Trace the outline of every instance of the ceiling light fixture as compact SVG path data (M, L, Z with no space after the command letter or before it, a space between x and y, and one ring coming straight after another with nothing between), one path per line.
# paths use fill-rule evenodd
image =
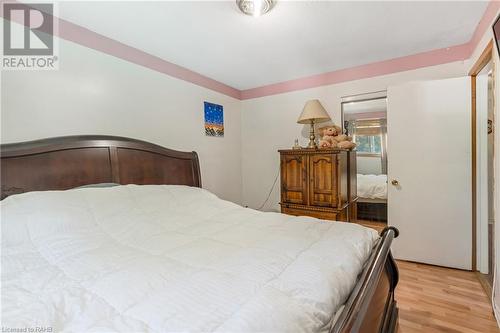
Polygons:
M244 14L253 16L258 17L268 12L273 8L276 3L276 0L235 0L239 8Z

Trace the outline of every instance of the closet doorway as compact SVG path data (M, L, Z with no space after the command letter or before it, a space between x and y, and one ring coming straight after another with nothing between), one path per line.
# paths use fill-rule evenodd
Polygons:
M341 105L343 126L346 133L351 136L356 144L357 159L357 213L354 222L380 230L387 226L388 205L387 196L387 101L386 91L343 97Z
M470 72L472 95L472 145L473 157L472 161L473 177L473 199L472 203L473 211L473 245L476 249L475 263L472 267L480 272L480 280L490 295L493 283L494 261L494 194L494 139L493 128L494 118L494 67L492 59L493 42L490 42Z

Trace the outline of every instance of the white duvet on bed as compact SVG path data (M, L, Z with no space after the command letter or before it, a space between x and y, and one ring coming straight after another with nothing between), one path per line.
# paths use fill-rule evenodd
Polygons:
M358 197L370 199L387 199L387 174L371 175L357 174L357 193Z
M310 218L258 212L222 200L205 190L180 186L128 186L80 189L65 191L35 192L12 196L1 202L2 250L2 326L11 328L44 327L71 332L124 331L188 332L205 331L230 332L248 331L285 332L313 332L326 331L332 315L346 300L377 238L375 231L354 224L329 222Z

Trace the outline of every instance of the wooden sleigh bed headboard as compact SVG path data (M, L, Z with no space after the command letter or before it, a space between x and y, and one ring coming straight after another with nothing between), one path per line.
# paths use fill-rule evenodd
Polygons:
M1 199L13 194L31 191L50 190L63 190L85 185L101 183L136 184L144 185L149 184L160 184L183 185L201 187L201 177L198 157L196 152L183 152L172 150L147 142L123 137L96 135L58 137L26 142L7 144L1 145Z

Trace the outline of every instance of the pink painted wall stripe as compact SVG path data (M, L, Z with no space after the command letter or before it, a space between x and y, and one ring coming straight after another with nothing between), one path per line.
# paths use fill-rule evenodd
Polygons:
M102 35L83 27L62 19L56 18L58 22L58 36L64 39L98 51L102 52L165 74L238 99L244 100L339 83L384 75L468 59L495 18L500 9L500 1L491 0L469 43L407 56L358 66L264 86L241 91L237 89L193 71L160 58L138 49ZM1 2L19 2L2 0ZM2 8L0 14L3 18Z
M491 24L498 14L500 7L500 1L496 0L492 0L489 4L475 30L474 34L469 42L470 48L470 57L477 46L487 30L491 28Z
M172 63L150 54L107 37L75 24L59 18L59 37L76 43L131 62L188 82L201 86L237 99L241 98L239 90L180 66Z
M404 71L441 64L467 59L470 53L468 43L448 48L435 50L418 54L387 60L321 74L251 89L241 91L241 97L243 100L288 92L355 80L379 76Z
M500 9L500 1L496 0L492 0L488 5L483 16L478 24L470 41L464 44L388 60L368 64L311 76L264 86L241 91L241 99L244 100L311 88L338 83L384 75L415 69L437 65L470 58L473 52L497 15Z
M78 44L122 59L133 63L194 84L229 96L237 99L241 99L241 92L239 90L200 74L183 67L167 61L143 51L102 35L83 27L60 18L54 17L55 23L58 27L55 31L55 35L66 40L71 41ZM1 3L23 3L20 1L6 1L2 0ZM3 4L0 9L0 16L4 17L3 8ZM24 4L29 6L29 3Z

